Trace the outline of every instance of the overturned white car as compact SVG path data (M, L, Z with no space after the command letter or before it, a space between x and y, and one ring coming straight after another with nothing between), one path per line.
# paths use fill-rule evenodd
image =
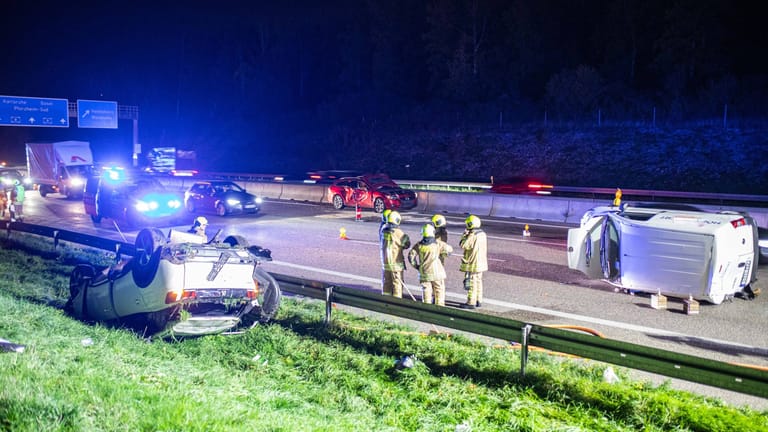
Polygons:
M597 207L587 212L582 218L580 228L569 229L567 251L569 268L576 269L594 279L604 279L617 286L630 290L662 294L673 297L692 298L718 304L742 291L752 296L750 284L756 280L756 269L758 261L757 228L752 218L747 215L731 212L707 212L703 211L621 206L623 207Z
M249 246L242 236L228 236L221 242L212 241L204 244L201 236L171 230L167 238L159 229L142 229L135 239L135 256L105 268L99 268L86 264L77 265L70 276L70 297L65 308L79 319L125 325L148 335L194 336L227 332L271 319L279 307L281 292L278 284L271 275L259 267L259 262L271 260L271 251L257 246Z

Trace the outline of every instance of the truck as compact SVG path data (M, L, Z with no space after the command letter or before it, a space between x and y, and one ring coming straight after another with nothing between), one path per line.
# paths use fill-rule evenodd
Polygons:
M60 193L69 198L82 198L86 180L91 175L93 168L93 157L89 142L81 141L63 141L48 143L26 143L26 154L28 175L37 186L42 197L46 197L50 193Z
M742 292L746 298L753 298L756 293L750 286L756 279L759 254L757 227L753 218L742 212L618 206L606 206L589 209L583 216L579 227L568 230L567 255L569 268L578 270L593 279L602 279L613 285L631 292L642 292L686 299L703 300L717 305Z

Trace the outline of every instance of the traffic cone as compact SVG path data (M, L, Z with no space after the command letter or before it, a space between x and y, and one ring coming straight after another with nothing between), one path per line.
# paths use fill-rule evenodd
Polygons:
M523 231L523 237L530 237L531 235L530 231L529 230L529 226L530 225L526 224Z
M355 210L355 220L359 222L362 221L362 215L361 208L356 203Z
M346 230L343 226L340 230L339 239L344 240L349 240L346 234Z

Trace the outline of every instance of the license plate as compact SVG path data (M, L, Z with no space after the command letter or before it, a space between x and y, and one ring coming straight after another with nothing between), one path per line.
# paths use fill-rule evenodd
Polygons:
M251 204L247 204L243 207L248 208L255 208L255 205Z

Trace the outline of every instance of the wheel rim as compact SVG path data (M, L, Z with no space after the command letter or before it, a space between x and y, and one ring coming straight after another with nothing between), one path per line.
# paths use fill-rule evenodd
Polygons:
M216 209L217 211L217 215L222 216L226 215L226 210L223 204L219 204Z
M333 203L335 208L337 209L341 209L343 206L343 201L340 195L335 195L333 199Z
M382 200L381 199L377 199L374 206L377 213L381 213L385 210L385 206Z

